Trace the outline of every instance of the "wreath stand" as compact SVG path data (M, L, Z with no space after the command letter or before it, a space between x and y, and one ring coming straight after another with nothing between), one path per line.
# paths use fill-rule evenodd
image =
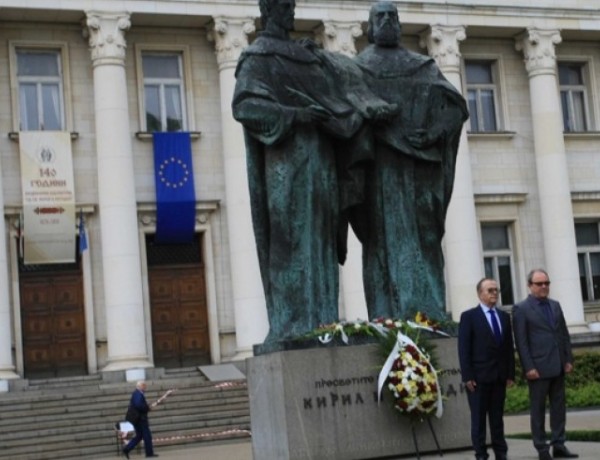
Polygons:
M438 451L440 457L443 457L443 453L441 449L434 429L432 425L429 417L426 417L426 420ZM414 445L416 450L417 460L420 460L420 453L417 440L415 428L415 420L411 418L411 431Z

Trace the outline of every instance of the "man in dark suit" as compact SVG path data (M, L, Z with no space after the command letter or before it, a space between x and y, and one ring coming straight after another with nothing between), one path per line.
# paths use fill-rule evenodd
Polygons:
M506 387L513 384L515 373L514 349L510 318L508 314L495 308L498 298L498 287L495 279L483 278L477 285L477 291L480 302L478 306L466 311L461 315L459 327L458 348L462 379L468 391L467 395L471 414L471 437L476 459L483 460L488 458L486 443L486 416L489 422L492 445L496 460L506 460L508 447L505 439L503 418Z
M571 452L565 447L566 403L565 399L565 375L573 370L573 358L569 334L560 304L555 300L549 298L550 281L547 272L541 269L535 269L530 272L527 278L530 294L525 300L515 305L513 309L513 320L515 339L523 370L528 381L530 400L530 423L534 446L538 452L540 460L551 460L551 456L545 430L545 403L548 398L550 402L550 417L551 437L550 444L553 449L553 458L575 458L579 456Z
M152 435L149 425L148 412L156 406L156 402L149 406L144 395L147 385L143 380L136 383L136 388L132 394L130 402L130 408L134 408L138 412L139 416L133 425L135 429L135 435L122 450L126 458L129 459L129 452L135 448L143 438L146 457L159 457L153 452Z

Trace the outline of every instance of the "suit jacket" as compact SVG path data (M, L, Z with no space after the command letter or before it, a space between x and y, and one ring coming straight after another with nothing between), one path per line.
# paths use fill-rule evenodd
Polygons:
M497 315L501 325L503 339L500 345L496 342L493 332L481 307L479 305L462 313L459 325L458 348L462 379L463 383L472 380L481 383L505 382L509 380L514 380L515 374L515 366L514 345L510 317L506 312L496 309Z
M141 390L137 389L131 395L130 405L134 407L139 413L142 420L147 419L149 410L150 410L149 406L146 401L144 394Z
M548 299L554 319L554 325L549 323L542 307L538 304L538 300L530 294L527 298L513 307L513 321L515 340L524 373L536 368L541 378L550 378L558 376L563 371L565 363L573 363L573 358L569 334L560 304L556 300Z

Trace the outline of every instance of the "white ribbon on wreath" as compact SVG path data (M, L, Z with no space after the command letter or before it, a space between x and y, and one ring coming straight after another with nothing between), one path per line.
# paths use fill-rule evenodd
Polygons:
M379 374L378 381L378 403L381 399L381 392L396 359L402 350L408 345L412 345L417 351L421 357L425 359L434 375L437 389L437 404L436 417L441 418L443 411L443 407L441 390L437 373L430 361L428 356L422 352L422 351L410 337L398 331L396 344L387 358ZM412 322L407 322L411 327L427 330L448 336L446 334L428 327L422 326Z

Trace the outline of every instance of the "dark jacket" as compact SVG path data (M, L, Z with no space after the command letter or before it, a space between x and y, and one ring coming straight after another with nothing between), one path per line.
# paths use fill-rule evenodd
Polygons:
M491 383L499 381L515 380L515 366L514 345L510 317L506 312L496 309L497 314L501 327L503 339L502 344L498 345L483 311L479 305L462 313L459 326L458 350L463 383L472 380L481 383Z
M136 389L132 394L130 402L130 406L134 407L139 413L141 419L147 419L150 408L146 401L145 397L143 392L138 389Z
M513 320L515 340L524 373L536 368L541 378L550 378L558 376L563 371L565 363L573 363L573 358L569 334L560 304L552 299L548 299L552 313L554 324L549 323L541 306L536 298L530 295L523 301L513 306Z

